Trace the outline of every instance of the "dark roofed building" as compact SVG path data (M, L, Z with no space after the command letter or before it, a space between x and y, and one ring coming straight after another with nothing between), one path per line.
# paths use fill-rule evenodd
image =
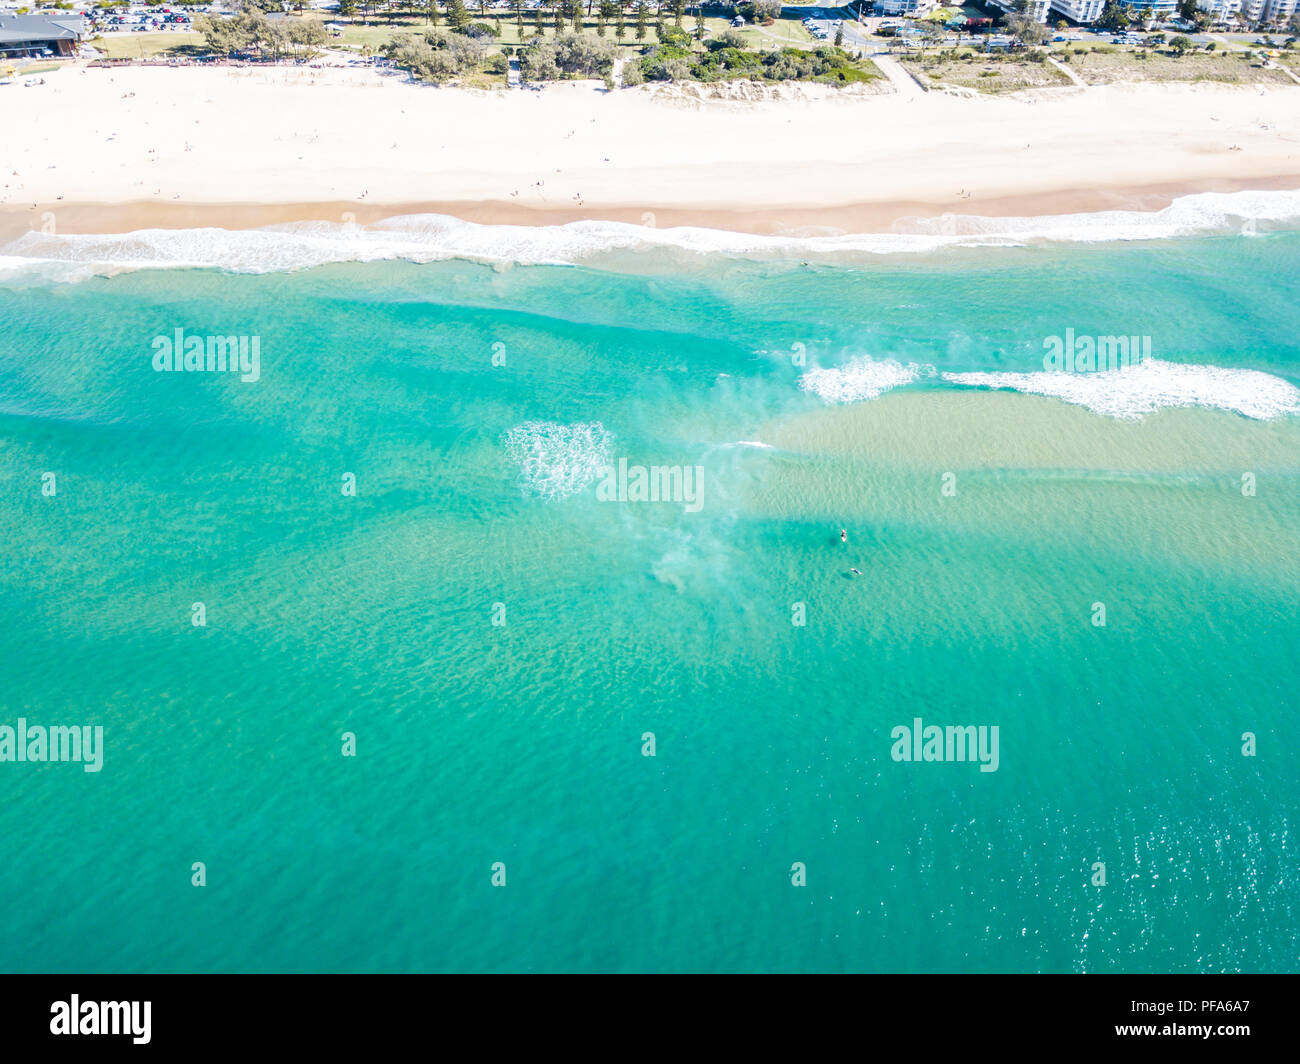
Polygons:
M84 22L81 15L71 12L65 14L61 12L56 15L39 14L17 15L0 15L0 55L8 57L30 55L39 56L47 51L54 55L74 57L84 32Z

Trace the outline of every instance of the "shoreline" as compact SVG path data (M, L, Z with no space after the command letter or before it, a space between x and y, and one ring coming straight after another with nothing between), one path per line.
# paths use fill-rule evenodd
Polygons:
M1199 192L1300 189L1300 96L1295 87L1266 89L1205 84L1132 84L972 98L943 94L858 94L814 85L756 101L702 99L662 89L609 94L589 83L564 83L536 92L495 92L415 85L368 69L120 68L69 67L22 91L24 107L7 115L9 158L0 179L0 240L34 228L90 233L207 226L242 229L304 220L373 222L398 215L434 213L480 223L538 226L590 220L793 235L887 232L901 220L950 214L1003 217L1160 210L1177 197Z
M909 219L931 219L947 215L989 218L1033 218L1115 211L1158 212L1175 200L1193 194L1300 190L1300 171L1294 174L1268 178L1168 183L1147 186L1081 189L935 202L912 201L868 202L818 208L777 206L734 209L675 207L541 207L501 201L366 202L210 203L197 202L37 203L25 208L0 207L0 242L8 242L41 227L52 213L60 232L103 236L144 230L212 228L246 230L311 221L341 222L350 220L367 227L394 217L423 214L444 215L475 224L541 227L588 221L649 225L659 228L694 227L746 234L795 236L891 232Z

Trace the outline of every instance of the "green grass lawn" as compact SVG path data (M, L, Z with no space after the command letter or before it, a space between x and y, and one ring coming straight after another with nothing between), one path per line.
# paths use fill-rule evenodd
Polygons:
M61 63L35 60L34 65L23 65L34 61L17 59L0 60L0 75L4 76L23 77L48 73L60 70L67 64Z
M131 33L95 38L89 43L106 57L112 59L138 59L164 56L174 51L184 54L203 43L203 35L193 32Z

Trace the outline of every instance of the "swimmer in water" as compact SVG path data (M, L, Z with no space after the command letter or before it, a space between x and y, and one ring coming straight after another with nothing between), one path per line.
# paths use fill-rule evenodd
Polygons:
M863 575L859 569L851 567L851 573L854 575Z
M841 529L840 533L840 537L842 542L847 543L847 529Z

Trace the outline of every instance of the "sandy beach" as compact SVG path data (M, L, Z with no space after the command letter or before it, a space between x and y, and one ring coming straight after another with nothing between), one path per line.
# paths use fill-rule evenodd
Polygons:
M353 218L363 223L394 214L433 211L473 220L546 223L591 218L669 225L694 224L756 232L878 229L900 216L956 212L989 215L1066 213L1111 208L1158 209L1183 192L1300 187L1300 89L1178 84L1106 86L976 98L923 92L858 93L814 86L778 90L761 100L710 99L669 87L606 92L596 83L569 83L535 91L488 92L410 84L404 77L365 68L73 68L48 74L43 85L11 87L0 179L0 237L35 226L35 218L53 211L62 231L119 231L150 225L247 227L288 220Z

